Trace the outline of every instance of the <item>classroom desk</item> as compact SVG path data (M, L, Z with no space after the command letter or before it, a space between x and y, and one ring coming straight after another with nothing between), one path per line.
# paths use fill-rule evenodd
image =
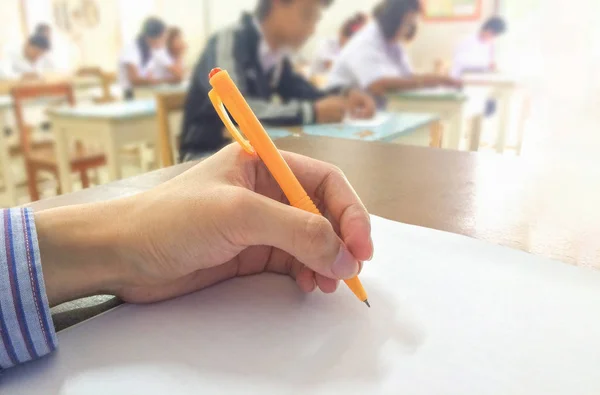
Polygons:
M180 83L176 84L163 84L152 86L142 86L134 88L135 99L143 99L154 98L157 93L177 93L181 92L186 93L190 85L190 80L185 80Z
M121 163L118 149L127 145L145 143L151 143L158 147L157 136L156 105L154 100L137 100L126 102L118 102L101 105L87 105L83 106L54 108L49 111L49 116L52 122L56 141L56 148L62 192L67 193L73 189L70 180L70 169L68 155L69 140L76 139L85 143L100 143L106 155L110 181L121 178Z
M495 148L498 153L503 153L506 146L506 142L511 120L511 105L513 97L518 87L516 80L500 73L486 73L482 74L468 74L463 77L464 84L469 87L486 87L491 89L491 95L497 102L498 120L499 118L498 131L495 144Z
M466 89L461 91L449 88L438 88L414 90L395 93L387 96L389 110L404 112L434 113L440 116L445 125L443 148L448 149L460 150L463 146L464 137L474 138L473 133L479 134L480 130L472 130L473 126L464 121L483 116L485 100L490 90L484 87ZM472 150L477 150L477 147L470 143L466 145Z
M306 155L335 164L343 170L371 213L397 221L460 234L559 260L571 264L600 268L600 251L597 240L600 229L600 213L597 209L600 192L593 184L600 176L600 169L578 169L535 164L519 158L498 156L481 156L474 153L351 140L304 136L284 138L275 142L280 148ZM143 192L173 178L193 165L185 163L128 179L33 203L32 207L37 210L69 205L101 201ZM74 315L68 306L63 306L55 321L58 328L63 328L115 304L112 300L99 307L93 300L79 302L78 306L83 308Z
M373 120L356 120L338 124L328 124L310 125L299 127L273 128L266 128L273 139L273 132L279 129L286 130L297 136L314 136L331 137L354 140L367 141L376 141L408 145L440 147L442 136L437 134L441 131L438 127L439 116L435 114L419 113L399 113L379 112Z

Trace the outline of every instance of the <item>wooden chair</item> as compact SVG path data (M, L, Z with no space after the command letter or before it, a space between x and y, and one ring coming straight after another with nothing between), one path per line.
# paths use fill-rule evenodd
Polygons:
M79 76L86 77L86 76L98 78L101 83L102 92L102 96L93 100L98 104L114 102L116 98L112 96L111 89L111 85L115 82L116 78L113 73L108 73L104 72L101 68L97 67L83 67L78 70L76 74Z
M173 153L172 141L173 137L170 126L169 116L172 112L184 110L183 109L185 103L186 93L180 92L165 92L156 94L157 109L158 131L159 134L158 139L160 147L160 157L163 167L171 166L175 164Z
M23 107L24 101L37 98L64 98L72 107L75 103L73 89L69 84L63 83L56 84L24 85L13 88L11 92L16 123L19 134L28 180L28 187L31 200L36 201L40 198L37 182L38 171L46 171L52 173L58 180L58 167L53 146L41 148L32 144L30 130L25 121ZM71 170L80 174L81 181L84 188L90 187L87 171L105 164L105 156L100 153L88 153L82 145L77 143L70 161Z

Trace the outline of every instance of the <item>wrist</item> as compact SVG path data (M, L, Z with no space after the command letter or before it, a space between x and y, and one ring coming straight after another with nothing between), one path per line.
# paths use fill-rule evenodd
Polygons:
M99 294L113 294L112 290L117 289L126 276L126 272L121 253L120 217L111 212L114 206L109 206L102 204L86 205L61 208L34 213L42 266L48 299L51 306L83 297Z

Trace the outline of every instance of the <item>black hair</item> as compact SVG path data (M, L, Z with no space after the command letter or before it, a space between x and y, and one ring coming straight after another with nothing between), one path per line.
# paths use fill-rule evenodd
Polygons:
M263 21L269 14L272 8L273 0L259 0L255 12L257 17L259 21ZM326 7L330 6L333 2L333 0L321 0L322 5ZM293 0L280 0L283 2L288 3Z
M142 58L142 65L146 65L150 61L151 57L151 49L145 39L154 39L159 37L164 34L164 33L167 28L166 24L160 19L155 17L148 17L144 22L141 30L138 36L137 40L137 44L141 52Z
M353 36L367 21L367 16L362 13L357 13L356 15L346 21L342 26L341 33L343 37L349 38Z
M504 34L507 30L507 25L506 21L502 18L498 16L493 16L488 19L482 26L481 31L489 31L493 33L497 36Z
M49 39L45 36L41 34L34 34L29 38L28 43L29 45L34 46L42 50L46 51L50 50L51 47Z
M45 35L45 32L49 32L51 29L50 25L46 23L40 23L36 25L34 33L36 35Z
M378 24L381 31L386 39L389 40L393 39L397 34L402 24L405 15L411 12L421 12L422 8L420 0L384 0L375 8L374 17Z

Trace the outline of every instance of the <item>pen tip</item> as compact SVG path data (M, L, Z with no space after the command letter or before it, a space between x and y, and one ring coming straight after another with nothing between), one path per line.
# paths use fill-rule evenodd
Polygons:
M370 308L371 307L369 302L370 301L366 300L363 302Z

